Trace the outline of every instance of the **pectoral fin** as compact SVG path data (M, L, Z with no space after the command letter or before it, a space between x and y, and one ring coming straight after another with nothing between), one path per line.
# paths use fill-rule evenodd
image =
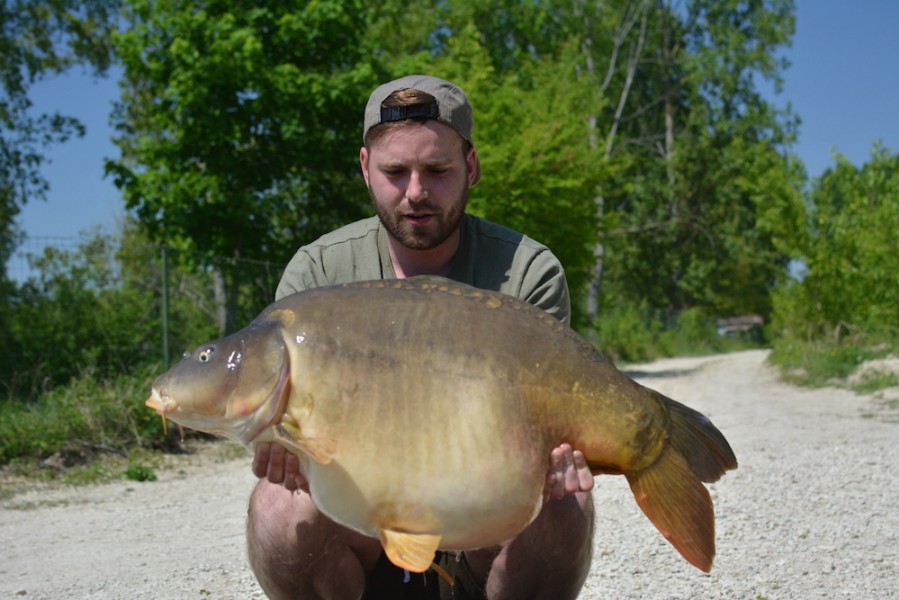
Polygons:
M278 442L288 448L308 455L321 464L329 464L337 449L337 441L327 437L308 437L304 435L299 427L285 420L274 427L274 435Z
M412 572L421 573L427 571L432 564L441 539L441 535L419 534L413 534L384 529L380 529L380 540L389 560L397 566Z

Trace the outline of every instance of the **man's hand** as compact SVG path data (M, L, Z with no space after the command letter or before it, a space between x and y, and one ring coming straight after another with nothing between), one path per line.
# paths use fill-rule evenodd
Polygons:
M265 478L272 484L282 484L287 489L292 491L301 490L308 493L308 483L299 471L299 462L296 456L286 450L280 445L266 442L256 444L252 469L254 474L260 478Z
M563 444L551 450L550 461L550 467L547 473L546 484L544 490L544 502L554 499L560 499L567 495L579 492L587 492L593 489L594 483L593 477L582 452L573 450L569 444Z

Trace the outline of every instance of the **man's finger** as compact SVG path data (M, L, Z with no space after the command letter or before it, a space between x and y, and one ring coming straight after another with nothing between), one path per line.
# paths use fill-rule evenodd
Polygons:
M291 491L295 491L299 488L298 479L301 479L297 474L299 471L299 465L297 457L293 454L286 451L284 459L284 480L283 484L285 488Z
M574 465L578 478L578 491L586 492L592 490L594 486L594 479L587 463L586 459L581 451L574 451L573 457L574 459Z
M256 444L252 466L252 470L255 476L260 478L264 478L267 476L268 466L271 448L271 443L265 442Z
M286 453L283 447L278 444L274 444L271 448L266 475L267 479L272 483L277 484L283 483L285 474L284 463Z
M563 461L564 491L565 494L571 494L580 491L580 484L579 475L576 469L573 453L570 446L566 445L562 445L563 454L562 463Z

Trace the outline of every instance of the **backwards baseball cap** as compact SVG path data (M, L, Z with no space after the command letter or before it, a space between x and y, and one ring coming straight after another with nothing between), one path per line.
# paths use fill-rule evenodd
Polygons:
M462 89L448 81L436 77L421 75L409 75L384 84L375 89L369 98L364 115L363 144L370 129L380 124L411 119L433 119L452 127L467 141L474 146L472 137L473 123L473 112L470 102ZM394 92L411 88L430 94L436 99L436 103L423 104L395 107L382 107L382 103ZM475 154L476 163L475 184L479 181L481 174L480 161Z

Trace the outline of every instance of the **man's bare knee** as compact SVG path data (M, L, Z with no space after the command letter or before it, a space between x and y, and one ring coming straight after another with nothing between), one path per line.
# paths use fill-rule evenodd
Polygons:
M252 494L248 513L247 540L250 565L261 586L269 598L360 598L364 589L366 574L374 564L380 551L379 542L343 528L318 512L309 496L304 493L294 493L262 479Z
M288 490L262 480L257 485L251 497L248 511L247 532L247 546L250 565L261 586L269 598L290 598L294 592L298 594L303 586L301 581L302 565L298 555L299 541L296 536L299 523L303 520L302 505Z
M499 552L467 553L476 580L485 580L485 588L488 598L545 598L549 599L576 598L588 574L591 560L594 513L591 494L580 493L547 503L536 520L518 536L500 548Z

